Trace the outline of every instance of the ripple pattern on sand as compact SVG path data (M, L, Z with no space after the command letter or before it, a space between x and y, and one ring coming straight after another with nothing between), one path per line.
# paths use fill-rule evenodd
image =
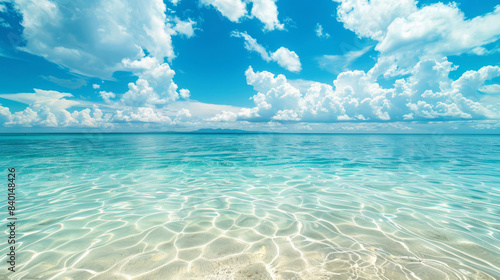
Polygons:
M0 138L0 153L8 166L15 166L18 171L18 270L11 279L349 279L500 279L500 136L284 135L92 135L5 136ZM6 250L2 247L0 262L5 263ZM1 270L0 278L8 276Z

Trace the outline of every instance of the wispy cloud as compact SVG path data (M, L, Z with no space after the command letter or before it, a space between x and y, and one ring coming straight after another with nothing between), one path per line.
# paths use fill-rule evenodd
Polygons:
M243 38L245 41L245 48L250 51L256 52L260 55L263 60L268 61L273 61L277 62L280 66L292 72L300 72L302 68L299 56L295 52L288 49L284 47L281 47L274 52L269 52L252 37L245 32L233 31L230 36L234 37Z
M349 68L353 62L364 55L374 47L372 46L367 46L362 49L354 51L350 51L343 55L323 55L318 59L319 65L321 68L335 74L338 74L349 69Z
M321 38L329 38L330 36L330 34L325 32L324 33L323 26L319 23L318 22L315 28L315 30L316 36L317 36Z
M83 79L71 78L73 79L63 79L52 76L42 76L42 78L58 85L64 87L72 89L76 89L81 87L87 85L87 81Z

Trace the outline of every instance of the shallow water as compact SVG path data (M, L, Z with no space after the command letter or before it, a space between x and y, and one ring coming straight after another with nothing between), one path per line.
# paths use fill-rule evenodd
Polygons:
M340 279L500 279L500 136L392 135L286 135L90 134L0 136L0 150L6 179L8 167L17 169L17 264L15 274L6 273L7 237L2 245L0 278L8 276L12 279ZM0 202L5 205L7 197L4 191Z

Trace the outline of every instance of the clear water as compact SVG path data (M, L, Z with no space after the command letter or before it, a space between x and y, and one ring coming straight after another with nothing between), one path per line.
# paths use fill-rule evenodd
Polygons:
M7 167L17 168L18 229L17 272L10 274L6 270L7 237L2 246L0 279L8 276L12 279L337 279L500 279L500 136L322 135L113 135L86 134L74 135L0 136L0 152L6 186ZM1 203L6 206L6 191L2 191Z

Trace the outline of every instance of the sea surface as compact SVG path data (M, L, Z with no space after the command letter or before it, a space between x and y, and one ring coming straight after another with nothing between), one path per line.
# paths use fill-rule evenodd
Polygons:
M22 135L0 136L3 186L7 187L8 168L16 168L16 273L7 272L7 189L1 191L2 237L0 243L0 279L28 280L33 279L145 279L305 279L500 279L500 136L428 135L360 135L196 134L64 134L60 135Z

